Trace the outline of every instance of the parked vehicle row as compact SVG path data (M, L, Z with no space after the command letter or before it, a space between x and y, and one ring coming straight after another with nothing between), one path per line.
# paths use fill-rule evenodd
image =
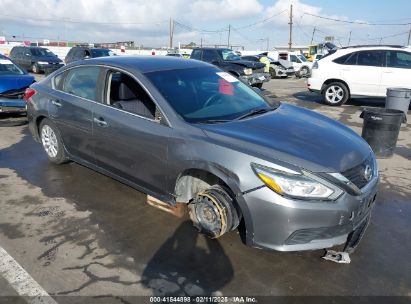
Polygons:
M285 78L290 76L295 75L295 71L292 65L287 63L287 61L279 59L280 60L275 60L267 56L267 54L258 54L260 55L248 56L243 56L241 57L242 59L256 62L261 62L261 59L265 57L268 59L269 65L269 71L268 71L272 79L277 78Z
M195 48L192 52L190 58L193 59L207 62L216 66L234 76L239 78L242 81L254 87L261 88L264 82L270 81L270 74L264 71L265 64L242 59L240 56L230 49L224 48Z
M338 49L331 51L313 64L311 77L308 80L307 84L309 90L323 95L325 103L332 106L339 106L343 104L351 97L385 97L387 88L392 87L411 87L411 48L396 46L357 46Z

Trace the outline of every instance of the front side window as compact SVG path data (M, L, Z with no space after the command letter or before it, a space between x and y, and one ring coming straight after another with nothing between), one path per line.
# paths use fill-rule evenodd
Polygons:
M235 53L235 52L230 49L225 49L221 50L218 50L218 52L223 59L223 60L228 61L234 61L241 60L241 57Z
M296 56L294 55L290 55L290 61L294 63L295 63L299 62Z
M207 68L206 67L196 68L172 70L152 72L145 74L171 106L185 121L192 123L206 123L214 120L233 120L253 110L264 110L273 109L268 102L253 90L236 78L227 73L212 67Z
M383 61L385 52L383 51L377 50L375 51L364 51L358 52L357 65L364 66L369 66L380 67L383 65Z
M33 56L50 57L55 57L56 55L49 50L48 49L38 48L34 48L30 49L30 51Z
M60 89L65 92L79 97L95 101L97 101L97 87L98 81L100 74L100 67L77 67L79 68L74 68L67 71L62 79L60 79L61 84L55 82L56 85L60 86ZM59 81L58 76L55 80Z
M411 53L399 51L388 51L387 54L387 67L397 68L410 69L411 69Z
M156 114L156 106L142 86L138 83L130 76L124 73L116 71L110 71L108 79L108 87L106 99L106 103L111 106L122 110L131 113L151 119L154 119Z

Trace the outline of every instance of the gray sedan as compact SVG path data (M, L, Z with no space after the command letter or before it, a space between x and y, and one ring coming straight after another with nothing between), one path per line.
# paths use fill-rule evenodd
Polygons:
M378 172L374 154L364 140L344 125L311 111L284 103L271 104L257 92L231 75L207 63L168 57L118 57L94 59L74 63L59 70L31 87L33 91L28 101L29 126L34 138L41 143L50 161L59 164L72 160L116 179L173 206L178 202L188 204L191 218L199 231L213 238L219 237L239 227L246 243L255 247L286 251L319 249L345 243L347 248L354 248L364 233L377 192Z

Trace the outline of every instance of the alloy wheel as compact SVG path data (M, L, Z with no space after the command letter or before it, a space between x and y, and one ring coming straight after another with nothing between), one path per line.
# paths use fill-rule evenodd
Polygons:
M58 152L58 142L57 137L54 131L50 126L46 125L44 125L41 131L41 138L44 150L45 150L49 157L54 158L57 156Z

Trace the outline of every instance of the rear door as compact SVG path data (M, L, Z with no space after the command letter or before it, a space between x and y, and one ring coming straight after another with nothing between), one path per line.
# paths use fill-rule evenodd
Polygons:
M113 69L107 71L106 95L102 103L93 103L93 129L95 157L99 166L104 169L141 187L146 192L166 196L167 153L168 139L171 135L172 130L168 125L161 123L158 118L162 116L160 110L140 83L128 74Z
M348 83L351 95L376 96L380 96L380 86L384 60L385 55L385 51L381 50L368 50L366 51L360 51L352 54L340 69L341 77L344 80Z
M382 69L382 74L380 90L380 95L385 96L387 88L392 87L410 87L411 83L411 52L388 50L386 52L386 65Z
M51 90L49 106L49 113L50 117L57 125L62 136L64 144L68 152L73 155L89 162L93 163L94 159L92 145L92 118L91 105L95 102L101 101L102 97L102 91L101 86L102 82L100 78L103 77L102 68L95 66L80 66L65 71L54 78L54 83L56 90Z

